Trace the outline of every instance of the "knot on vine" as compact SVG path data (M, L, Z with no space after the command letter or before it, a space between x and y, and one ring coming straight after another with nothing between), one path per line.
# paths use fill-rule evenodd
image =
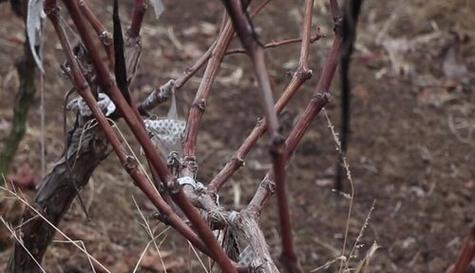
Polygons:
M151 216L154 218L160 221L166 225L170 225L170 221L169 219L170 217L168 215L160 213L161 212L156 212Z
M196 102L192 104L194 105L202 112L204 112L206 109L207 103L206 105L206 101L203 97L199 102Z
M245 163L244 159L243 159L240 157L236 155L237 156L234 156L232 160L234 160L235 161L237 166L241 167L245 165Z
M316 103L320 103L325 104L331 101L331 95L329 91L319 91L318 93L312 96L311 100L315 102Z
M156 105L166 101L174 94L175 88L175 80L171 79L166 83L161 86L157 89L153 89L151 93L140 105L139 110L146 111L153 109ZM140 38L133 38L126 41L126 45L131 48L132 46L140 48L141 47L140 42ZM136 64L133 69L135 70L137 69Z
M123 166L126 170L129 173L133 172L132 171L137 169L137 162L134 157L130 156L127 156L123 165Z
M314 72L310 69L302 67L299 67L296 73L299 78L303 80L308 80L312 77L313 73Z
M335 17L334 20L335 24L334 22L333 30L336 35L340 37L343 37L343 17L341 16L337 16L339 17Z
M182 164L181 164L178 152L174 151L170 152L170 153L167 158L167 163L168 167L173 175L177 176L179 173L181 169Z
M166 83L159 87L159 92L157 92L159 97L161 97L165 100L166 100L171 96L175 89L175 81L173 78Z
M188 170L189 171L195 176L197 174L198 170L198 165L194 156L185 156L184 160L184 164Z
M177 194L180 190L181 188L176 177L171 177L167 182L167 187L169 191L173 194Z
M280 134L276 134L276 135L272 137L272 139L270 151L271 155L275 156L283 154L285 149L285 138L281 135Z
M54 5L45 5L44 8L44 12L46 16L51 17L57 17L58 15L59 10L60 10L58 6Z
M256 121L256 127L261 127L265 126L265 122L264 118L260 117L258 117Z
M273 180L268 177L266 177L263 181L261 185L261 186L265 188L270 192L273 194L275 192L276 186L276 185Z
M112 45L112 35L106 30L104 30L99 36L100 41L104 44L102 45L108 46Z

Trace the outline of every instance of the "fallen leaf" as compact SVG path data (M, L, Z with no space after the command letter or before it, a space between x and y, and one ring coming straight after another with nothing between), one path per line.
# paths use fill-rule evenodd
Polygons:
M452 33L452 38L444 47L441 54L442 58L442 70L446 78L452 82L451 86L455 83L462 81L468 77L468 70L466 66L463 62L461 54L461 49L462 41L458 33Z
M27 33L31 51L36 64L40 70L44 73L43 64L43 57L41 48L42 46L42 23L45 16L43 9L43 0L28 0L28 9L26 22L27 28Z
M315 182L317 186L324 187L332 186L334 184L334 180L325 178L321 179L317 179Z
M96 241L101 240L101 233L92 228L87 226L76 224L78 223L70 223L72 224L67 224L63 229L64 233L65 233L74 240L91 241Z
M132 272L128 269L131 267L124 261L126 260L121 259L117 261L110 267L108 268L112 271L110 272L119 273L125 273Z
M217 28L215 24L213 24L206 22L202 22L200 25L201 29L201 33L205 34L206 35L211 36L216 35L217 31Z
M239 84L243 76L243 69L241 68L236 68L231 74L227 76L219 77L218 80L221 84L225 85L232 84L236 85Z
M195 59L199 57L203 54L203 51L199 48L197 44L193 43L188 43L184 45L183 44L182 50L183 50L186 57L188 58Z
M443 105L448 102L452 101L456 99L456 95L453 94L442 88L424 88L419 92L417 96L417 100L419 103L426 104L430 104L439 107Z
M392 72L398 74L402 76L412 75L414 71L414 65L408 61L407 57L407 53L412 49L412 45L410 41L405 37L401 38L389 38L384 40L382 44L386 51L388 55L392 68Z
M148 250L142 259L140 265L141 268L149 270L155 272L163 272L172 270L175 271L179 271L179 269L184 267L185 263L183 257L178 257L180 256L175 255L170 251L161 250L159 256L156 250ZM163 265L160 259L160 255L163 261Z
M163 4L162 0L152 0L152 3L156 18L157 19L159 19L160 15L164 12L165 8Z
M370 94L369 90L365 87L361 85L358 85L353 88L352 93L355 97L357 97L361 99L366 103L368 102L370 95Z
M377 52L367 52L369 53L363 55L359 58L359 62L371 69L379 69L383 67L384 65L384 53L380 51L375 51Z
M188 37L193 35L197 33L198 31L198 27L193 25L181 31L182 35L187 36L188 36Z

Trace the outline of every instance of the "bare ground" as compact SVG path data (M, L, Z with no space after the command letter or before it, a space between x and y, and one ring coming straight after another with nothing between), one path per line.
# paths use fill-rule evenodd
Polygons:
M355 260L360 260L374 240L381 246L371 263L369 272L444 272L455 257L475 213L475 138L471 132L475 129L475 102L474 91L475 49L474 44L475 2L461 0L449 2L409 0L396 2L368 1L364 4L357 48L353 64L352 131L348 156L356 194L350 225L349 244L353 244L375 200L375 205ZM349 201L341 195L332 191L333 172L337 155L334 141L323 116L319 116L302 142L290 166L288 175L292 215L298 252L307 272L335 258L342 247ZM143 248L149 239L139 224L141 220L131 198L133 194L148 218L153 212L112 155L95 173L90 184L82 193L90 212L90 220L86 220L78 204L74 204L60 227L73 238L82 239L92 254L116 272L131 272ZM214 39L223 9L218 1L165 2L167 9L158 22L150 12L147 16L143 36L144 51L139 74L133 86L137 96L144 96L152 86L158 86L190 65ZM256 118L260 113L259 102L255 100L256 85L246 57L235 55L226 58L208 104L199 141L200 181L208 182L232 154L255 124ZM0 16L0 139L4 139L8 131L12 105L18 82L13 63L21 53L21 42L24 38L21 21L14 18L6 4L1 4ZM45 91L47 160L50 167L62 152L62 99L69 85L58 76L58 66L62 61L60 48L47 23ZM238 209L246 204L269 165L265 139L253 151L246 161L246 165L222 191L221 199L224 204ZM296 37L299 32L302 1L274 0L258 19L256 23L264 41ZM312 46L310 62L314 76L301 90L282 117L287 132L310 98L331 38L330 16L321 1L317 1L314 23L330 36ZM27 134L16 156L13 173L29 167L39 177L40 100L38 95L30 115ZM85 257L71 245L56 242L49 250L44 263L49 272L92 272ZM177 272L202 270L196 257L179 236L170 232L161 250L166 264ZM277 95L283 90L298 59L298 44L268 51L270 72ZM278 256L280 244L275 206L273 202L265 211L261 223L272 251ZM183 117L199 83L200 74L188 83L178 95L178 105ZM461 45L453 60L439 53L452 38L451 31L468 38ZM339 122L339 91L335 84L333 101L327 110L336 126ZM160 272L157 254L152 252L143 263L142 272ZM9 247L0 254L0 273L10 254ZM110 8L102 5L96 9L104 18L111 18ZM447 67L452 60L456 67L466 67L466 72L458 74ZM122 6L123 20L127 22L126 12L132 7L128 2ZM151 225L160 231L166 227L151 219ZM163 116L168 106L161 106L156 112ZM331 267L323 272L334 272L336 268Z

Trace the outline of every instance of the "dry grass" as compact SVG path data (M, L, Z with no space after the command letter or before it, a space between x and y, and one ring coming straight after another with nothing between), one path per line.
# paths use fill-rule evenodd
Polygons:
M367 252L365 256L358 264L357 268L351 268L350 265L351 260L358 258L355 254L356 250L362 247L361 242L365 231L368 226L371 215L375 207L375 202L374 200L356 238L347 256L347 249L347 243L349 239L350 220L352 216L353 208L353 204L355 196L355 191L353 179L351 175L350 167L347 161L346 155L342 154L341 145L338 135L335 130L334 126L325 108L322 111L326 120L336 146L336 150L339 152L342 159L343 166L346 172L346 176L350 185L350 194L342 193L342 196L346 197L349 201L344 235L344 239L341 252L341 255L327 262L323 265L311 270L311 272L316 272L328 268L332 265L339 262L338 270L336 272L341 273L354 271L360 273L367 272L367 267L368 269L370 259L374 256L374 254L379 247L375 241Z
M89 254L89 253L85 247L77 241L72 239L67 235L60 229L52 223L45 217L36 209L31 205L30 205L28 201L19 194L17 192L14 187L12 191L6 187L0 186L0 191L2 191L19 201L27 207L32 211L39 217L49 225L58 233L63 237L70 243L82 252L89 259L99 266L103 270L108 273L111 273L109 269L107 268L93 256ZM15 237L16 240L19 241L18 238ZM2 219L3 221L3 216ZM22 245L24 248L23 244Z

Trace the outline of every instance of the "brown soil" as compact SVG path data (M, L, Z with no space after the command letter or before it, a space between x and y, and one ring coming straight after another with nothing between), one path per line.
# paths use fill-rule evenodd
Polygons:
M451 1L431 1L409 0L403 2L365 1L363 9L358 42L352 69L353 87L351 137L348 157L355 190L355 197L348 238L350 248L360 231L375 200L375 205L356 254L355 262L360 261L373 241L381 246L371 262L369 272L444 272L454 260L475 214L475 138L471 132L475 129L474 79L475 63L475 2L465 0ZM332 191L332 181L337 154L334 141L324 117L320 115L302 142L289 167L288 178L292 216L298 253L307 272L337 257L341 250L347 221L348 199ZM149 238L140 225L141 219L131 197L135 197L147 217L154 214L143 195L135 188L112 154L96 171L89 186L81 194L89 208L90 220L86 220L79 205L75 203L60 227L73 238L82 239L91 253L117 272L130 272ZM144 50L139 74L132 88L141 98L153 86L159 86L182 71L200 55L214 39L222 10L219 1L164 1L167 9L157 23L150 9L143 32ZM212 91L199 139L200 181L209 181L230 157L250 131L261 111L255 95L257 86L245 55L227 56ZM47 161L50 167L62 152L62 99L70 84L58 76L63 57L50 25L46 24L45 84ZM1 4L0 16L0 140L6 138L12 114L11 108L18 83L13 61L21 54L21 42L24 38L21 20L14 17L7 4ZM266 143L263 139L246 160L246 165L221 192L222 203L237 210L246 204L269 165ZM274 0L255 22L264 41L298 37L303 1ZM287 133L309 100L332 36L329 15L321 1L317 1L314 23L330 36L313 45L310 60L313 75L290 104L282 118ZM40 99L39 92L29 118L27 134L21 144L14 163L14 169L27 164L39 175ZM49 249L45 261L47 272L91 272L87 258L70 244L54 243ZM268 51L269 69L277 96L283 90L298 59L298 45L291 45ZM183 240L172 231L162 247L166 264L174 263L176 272L195 272L200 269L199 262ZM465 66L468 72L461 79L453 77L441 64L451 61L439 53L452 38L450 31L466 38L456 56L457 67ZM276 208L273 201L263 214L261 223L272 252L278 257L280 246ZM201 73L183 87L178 95L178 105L183 117L199 84ZM339 126L339 91L335 84L333 101L327 109L331 120ZM153 252L142 272L154 272L158 259ZM101 18L111 18L110 9L103 5L96 5ZM11 248L0 253L0 273L8 258ZM124 22L131 5L128 0L122 7ZM166 227L151 219L151 225L159 231ZM162 106L156 112L162 116L169 108ZM171 31L182 46L173 42ZM331 267L323 272L335 272L337 268ZM347 183L344 192L350 192Z

